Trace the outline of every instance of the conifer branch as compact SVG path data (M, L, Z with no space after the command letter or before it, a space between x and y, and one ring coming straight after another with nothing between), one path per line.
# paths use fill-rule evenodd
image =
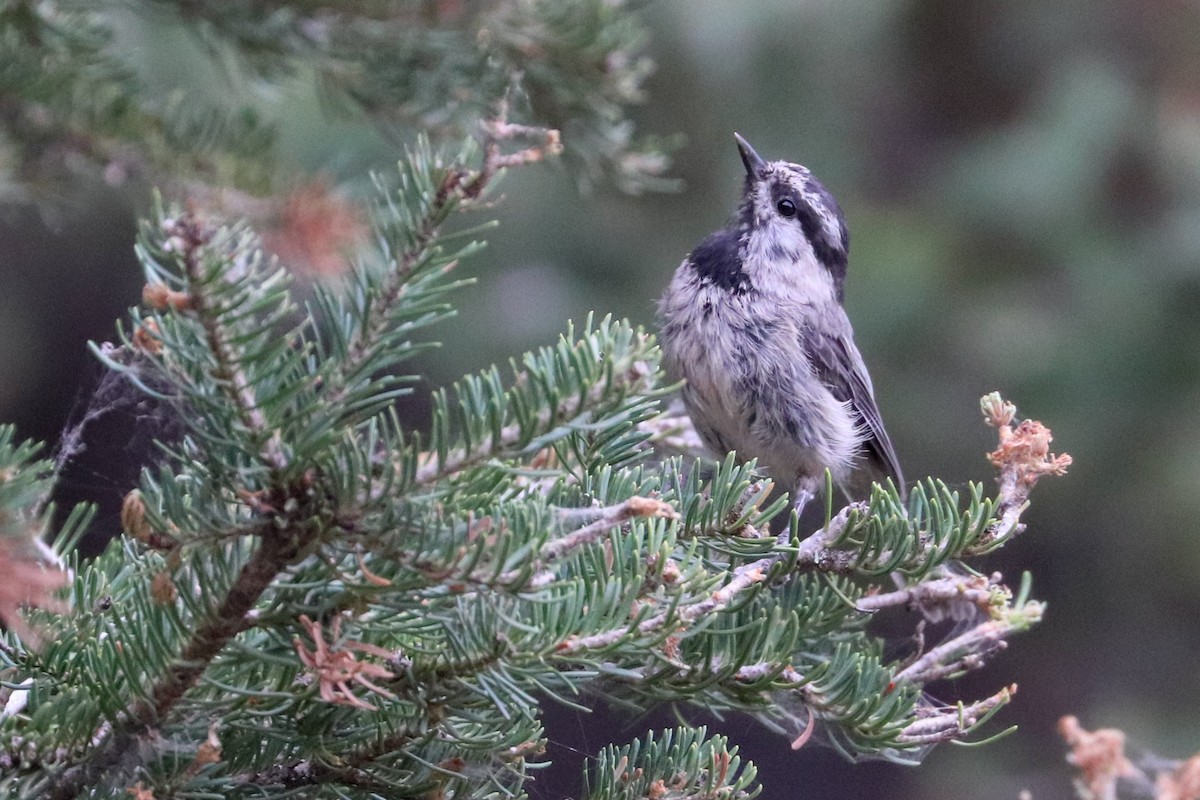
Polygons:
M252 774L236 775L229 777L232 786L291 790L328 784L335 784L382 793L402 798L424 798L429 795L424 788L405 794L395 794L395 785L375 778L366 770L376 760L397 753L417 737L408 731L394 731L368 747L363 747L340 759L338 765L315 759L305 759L277 765Z
M242 569L238 578L208 620L202 623L184 647L169 670L148 692L149 699L135 701L117 721L98 730L85 761L64 771L49 795L50 800L72 800L86 787L101 779L107 772L123 763L142 735L165 720L184 694L197 683L212 661L246 625L247 615L278 574L295 556L305 539L276 535L263 537L260 546Z
M691 729L682 727L656 734L652 732L643 739L621 748L610 746L602 751L588 774L587 800L748 800L759 795L761 787L756 784L756 770L753 764L739 759L736 747L728 747L724 736L708 737L705 727Z
M411 242L394 260L387 274L365 313L363 322L344 362L343 373L348 374L355 372L377 344L379 337L389 326L389 312L400 299L404 287L417 265L427 254L428 249L449 214L463 196L462 192L465 170L462 166L454 166L447 171L432 200L410 232Z
M601 368L579 394L563 393L553 405L543 406L534 414L502 427L496 432L487 432L468 445L440 452L436 449L419 454L417 469L411 473L413 485L427 486L492 459L514 458L528 449L530 441L540 434L561 431L564 435L574 427L583 427L593 420L597 407L618 398L653 394L656 377L651 359L657 356L652 339L639 330L632 334L637 338L632 347L606 354L609 360L595 365ZM532 368L515 373L514 393L529 385L537 385ZM604 321L602 331L610 336L626 327ZM409 467L405 457L395 464L401 476ZM568 345L584 353L586 344Z
M367 295L359 327L339 368L342 376L355 374L381 345L381 337L393 324L391 317L415 271L430 258L440 232L453 212L469 210L482 204L482 200L504 168L539 161L562 150L558 131L539 127L516 125L506 122L507 104L502 103L494 119L482 123L484 156L478 167L472 167L464 155L442 171L442 175L431 196L419 198L420 205L415 219L406 220L403 231L405 240L399 252L392 256L388 271L374 291ZM514 153L503 153L501 143L515 137L535 137L544 141ZM330 400L335 404L343 401L345 387L339 387ZM442 268L444 273L452 270L457 262L453 260Z
M202 326L214 361L213 375L216 383L224 390L249 434L262 445L261 458L270 469L280 473L287 467L287 460L274 439L265 416L259 408L254 389L221 321L221 311L206 291L206 285L212 278L204 262L204 253L212 235L194 213L190 211L174 219L164 220L164 232L168 242L180 249L185 274L188 280L188 291L184 297L174 301L168 296L165 302L177 312L194 313Z

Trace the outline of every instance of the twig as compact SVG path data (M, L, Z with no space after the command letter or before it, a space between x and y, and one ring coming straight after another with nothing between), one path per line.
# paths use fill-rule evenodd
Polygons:
M991 607L1003 589L998 583L1000 576L995 575L990 579L983 576L969 575L952 575L942 578L928 580L891 592L862 597L856 603L856 609L865 612L875 612L885 608L900 606L915 606L926 608L953 605L965 602L985 610Z
M507 102L502 100L493 119L483 121L480 126L484 134L484 164L474 179L463 187L463 198L468 199L478 198L500 169L540 161L551 155L556 155L562 151L561 137L558 130L546 128L514 124L507 121ZM501 151L500 142L518 138L540 140L542 142L516 152L505 154Z
M735 569L730 580L706 598L692 604L678 608L674 613L663 612L641 622L634 629L641 635L664 629L669 622L685 626L704 616L720 610L728 605L736 596L750 588L762 583L777 565L790 555L787 551L780 551ZM841 552L828 549L828 545L839 537L855 507L848 506L832 519L829 525L808 537L801 543L796 561L797 567L814 565L820 567L837 559ZM626 626L583 637L571 637L558 646L558 652L568 654L607 646L619 641L631 632L631 628ZM782 544L786 544L786 531L780 538Z
M1006 647L1005 637L1014 632L1023 630L1040 620L1044 609L1043 603L1029 601L1019 608L1007 609L1000 617L982 622L964 633L931 649L895 675L895 680L923 685L967 670L979 668L990 654Z
M997 429L999 443L996 450L988 454L989 459L999 470L996 518L982 539L988 544L1020 534L1025 527L1019 520L1028 505L1029 494L1040 478L1047 475L1063 475L1073 461L1069 454L1054 455L1048 450L1052 438L1051 431L1040 422L1026 419L1013 426L1017 408L1011 403L1004 401L996 391L981 398L981 409L987 424Z
M1014 683L991 696L967 705L935 707L925 711L926 716L911 723L905 727L898 737L899 742L913 746L938 743L957 739L967 733L992 712L1009 702L1018 688Z
M829 524L810 535L800 542L796 558L797 566L812 566L821 571L844 573L854 571L857 564L858 554L851 551L834 549L833 544L843 535L853 513L866 513L869 509L868 504L861 502L853 502L844 507L830 520Z
M733 572L730 580L705 598L689 605L679 607L672 612L662 612L643 621L634 627L625 626L582 637L569 637L557 646L556 652L568 655L605 647L620 641L632 631L644 635L664 630L669 624L685 627L698 619L724 608L743 592L765 581L771 570L782 558L784 554L776 554L744 565Z
M670 504L651 498L633 497L619 504L602 510L603 517L562 537L546 543L531 566L533 573L527 582L528 587L537 588L553 581L557 575L547 567L570 553L601 540L615 527L621 526L623 531L630 528L622 524L636 518L656 517L676 520L679 515ZM499 575L495 582L508 584L518 580L525 570L513 570Z
M651 498L641 497L633 497L615 506L605 509L604 515L594 522L558 539L552 541L543 546L539 555L539 561L543 564L552 563L572 551L601 539L611 528L620 523L635 518L655 517L671 519L677 519L679 515L670 504Z

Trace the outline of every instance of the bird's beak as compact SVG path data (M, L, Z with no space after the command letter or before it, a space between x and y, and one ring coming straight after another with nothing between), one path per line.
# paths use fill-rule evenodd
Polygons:
M734 137L738 147L740 154L748 175L752 178L757 178L766 165L764 161L744 138L735 132Z

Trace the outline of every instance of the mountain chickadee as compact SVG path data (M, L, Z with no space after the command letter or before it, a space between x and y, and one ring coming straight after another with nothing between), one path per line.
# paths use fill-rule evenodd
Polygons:
M842 305L849 239L841 209L832 195L805 167L784 161L765 162L741 136L734 134L747 174L741 203L731 224L707 237L680 265L660 302L661 341L667 373L687 381L681 393L688 412L705 445L720 454L735 450L741 459L756 458L772 477L792 488L798 511L822 489L826 468L846 495L861 499L872 480L892 479L903 494L902 470L874 399L872 384Z

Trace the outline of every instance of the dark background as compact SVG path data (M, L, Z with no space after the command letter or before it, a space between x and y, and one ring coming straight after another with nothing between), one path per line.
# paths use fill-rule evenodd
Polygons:
M525 169L509 177L488 250L463 266L480 281L460 296L461 317L437 330L446 346L424 366L433 386L546 342L592 309L652 324L656 297L683 256L732 212L743 172L730 134L742 132L765 157L800 161L822 178L844 207L853 241L846 300L884 415L910 479L932 473L954 484L991 479L983 454L993 441L977 410L978 397L994 388L1055 430L1055 447L1076 457L1070 475L1037 488L1026 534L986 564L1016 581L1023 569L1034 574L1034 595L1049 602L1046 620L982 672L943 690L942 700L974 699L1015 680L1021 691L995 725L1020 724L1019 733L981 749L940 747L919 770L884 764L848 765L826 748L791 753L785 743L738 719L721 727L761 766L768 797L1015 798L1022 788L1039 798L1072 796L1055 721L1072 712L1088 727L1120 726L1138 746L1163 756L1184 757L1200 749L1200 494L1200 8L1169 0L980 2L976 0L727 3L714 0L661 0L645 9L658 71L636 116L643 131L687 135L673 172L687 184L681 193L627 197L602 189L583 196L560 168ZM112 338L113 321L138 300L142 280L131 251L136 215L147 208L147 193L86 187L54 207L8 209L0 220L0 415L26 435L57 442L72 418L109 403L84 342ZM364 125L326 119L304 74L275 94L231 87L186 31L159 20L128 19L121 36L151 83L252 98L282 126L282 166L355 182L368 164L384 167L397 155ZM141 409L123 406L98 423L64 480L64 500L85 497L104 503L97 534L116 531L116 505L135 479ZM616 713L556 722L550 756L569 763L607 743ZM419 420L419 398L406 409Z

